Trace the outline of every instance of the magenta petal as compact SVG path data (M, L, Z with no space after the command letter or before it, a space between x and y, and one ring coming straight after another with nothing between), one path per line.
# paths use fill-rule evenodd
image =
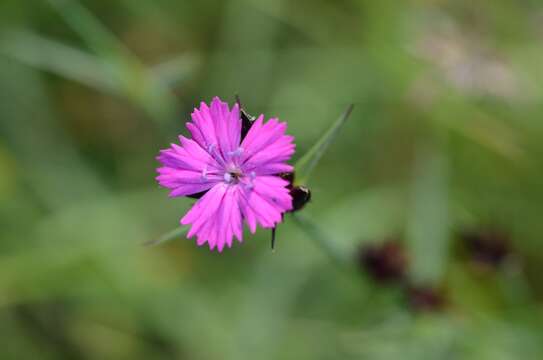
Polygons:
M181 220L181 225L193 224L193 228L189 232L188 238L192 236L192 233L196 231L195 226L202 224L209 218L213 216L221 204L227 188L224 184L220 183L211 188L202 198L198 200L194 206L189 211Z
M232 146L232 151L239 147L240 143L241 131L242 121L241 121L239 105L235 104L232 109L228 120L229 124L229 135Z
M217 137L215 131L215 126L214 121L211 115L209 107L203 101L199 109L195 109L192 115L192 119L194 124L199 130L203 138L200 144L202 148L207 149L210 145L218 143Z
M238 201L238 187L219 184L214 187L199 200L185 216L180 222L185 225L190 224L192 225L187 236L190 238L197 234L197 244L202 245L207 241L211 249L216 247L220 253L226 244L231 248L233 236L236 235L241 241L241 216Z
M241 208L252 232L255 227L255 222L258 222L262 227L267 228L273 227L278 223L282 221L282 214L292 208L292 199L286 186L287 182L275 176L264 176L255 178L253 189L244 191L240 197Z
M247 170L254 171L257 176L264 175L276 175L276 174L292 172L294 171L294 167L288 164L282 163L269 163L271 164L266 164L250 167Z

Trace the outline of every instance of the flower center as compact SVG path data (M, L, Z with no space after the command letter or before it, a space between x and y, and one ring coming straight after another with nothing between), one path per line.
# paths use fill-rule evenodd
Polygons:
M243 176L243 172L238 167L234 166L229 166L226 170L224 174L224 181L229 184L235 184L239 182L239 181Z

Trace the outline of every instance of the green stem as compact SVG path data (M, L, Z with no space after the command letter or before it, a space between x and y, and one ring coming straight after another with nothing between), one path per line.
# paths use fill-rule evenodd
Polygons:
M306 216L299 214L292 214L292 218L294 221L314 242L335 264L342 268L348 267L349 263L341 251L335 246L331 240L331 236L327 235L316 223Z
M352 112L354 105L350 104L344 112L311 148L295 163L295 168L298 180L302 184L306 184L312 171L325 153L328 148L338 135L340 130L346 122Z
M155 239L148 241L143 244L145 246L155 246L166 242L186 235L187 231L188 230L186 226L181 226L167 233L156 239Z

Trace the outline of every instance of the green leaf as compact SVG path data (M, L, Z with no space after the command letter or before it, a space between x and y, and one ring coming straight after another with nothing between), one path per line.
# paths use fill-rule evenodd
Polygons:
M307 182L312 171L324 154L330 145L335 139L339 133L339 132L349 117L353 109L354 105L352 103L337 120L332 125L328 130L295 164L297 182L304 184Z
M121 41L85 7L76 0L48 0L48 2L60 15L64 20L87 44L96 54L106 58L124 58L125 61L131 61L141 65L139 61Z
M154 246L162 244L169 241L177 239L186 235L188 228L187 226L181 226L163 235L156 239L151 240L142 244L145 246Z
M102 71L113 80L121 94L135 104L143 108L149 113L150 117L160 123L174 118L176 109L176 101L171 91L154 77L152 73L134 53L90 11L76 0L47 0L64 20L81 38L93 52L102 61Z
M447 164L445 156L437 148L425 148L420 151L415 166L411 197L411 209L408 221L407 236L407 242L412 262L412 275L415 280L423 282L435 282L441 278L445 269L449 243L448 204L448 183Z
M13 31L5 34L0 43L0 53L1 53L25 64L66 78L86 85L108 93L118 93L118 87L115 81L106 74L103 67L103 63L95 56L43 36L26 31Z
M201 61L199 54L189 53L183 53L156 65L152 66L149 70L151 74L158 82L166 87L172 87L185 80L193 73Z

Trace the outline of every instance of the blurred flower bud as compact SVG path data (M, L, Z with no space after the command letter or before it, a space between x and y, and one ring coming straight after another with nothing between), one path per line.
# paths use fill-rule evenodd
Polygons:
M467 253L468 257L477 265L487 268L495 269L501 265L510 253L509 237L503 232L493 229L481 229L464 232L461 236L462 241Z
M366 246L361 248L358 255L358 260L361 268L369 274L371 278L378 282L394 282L404 280L408 263L405 250L399 242L395 241L388 241L384 243Z

